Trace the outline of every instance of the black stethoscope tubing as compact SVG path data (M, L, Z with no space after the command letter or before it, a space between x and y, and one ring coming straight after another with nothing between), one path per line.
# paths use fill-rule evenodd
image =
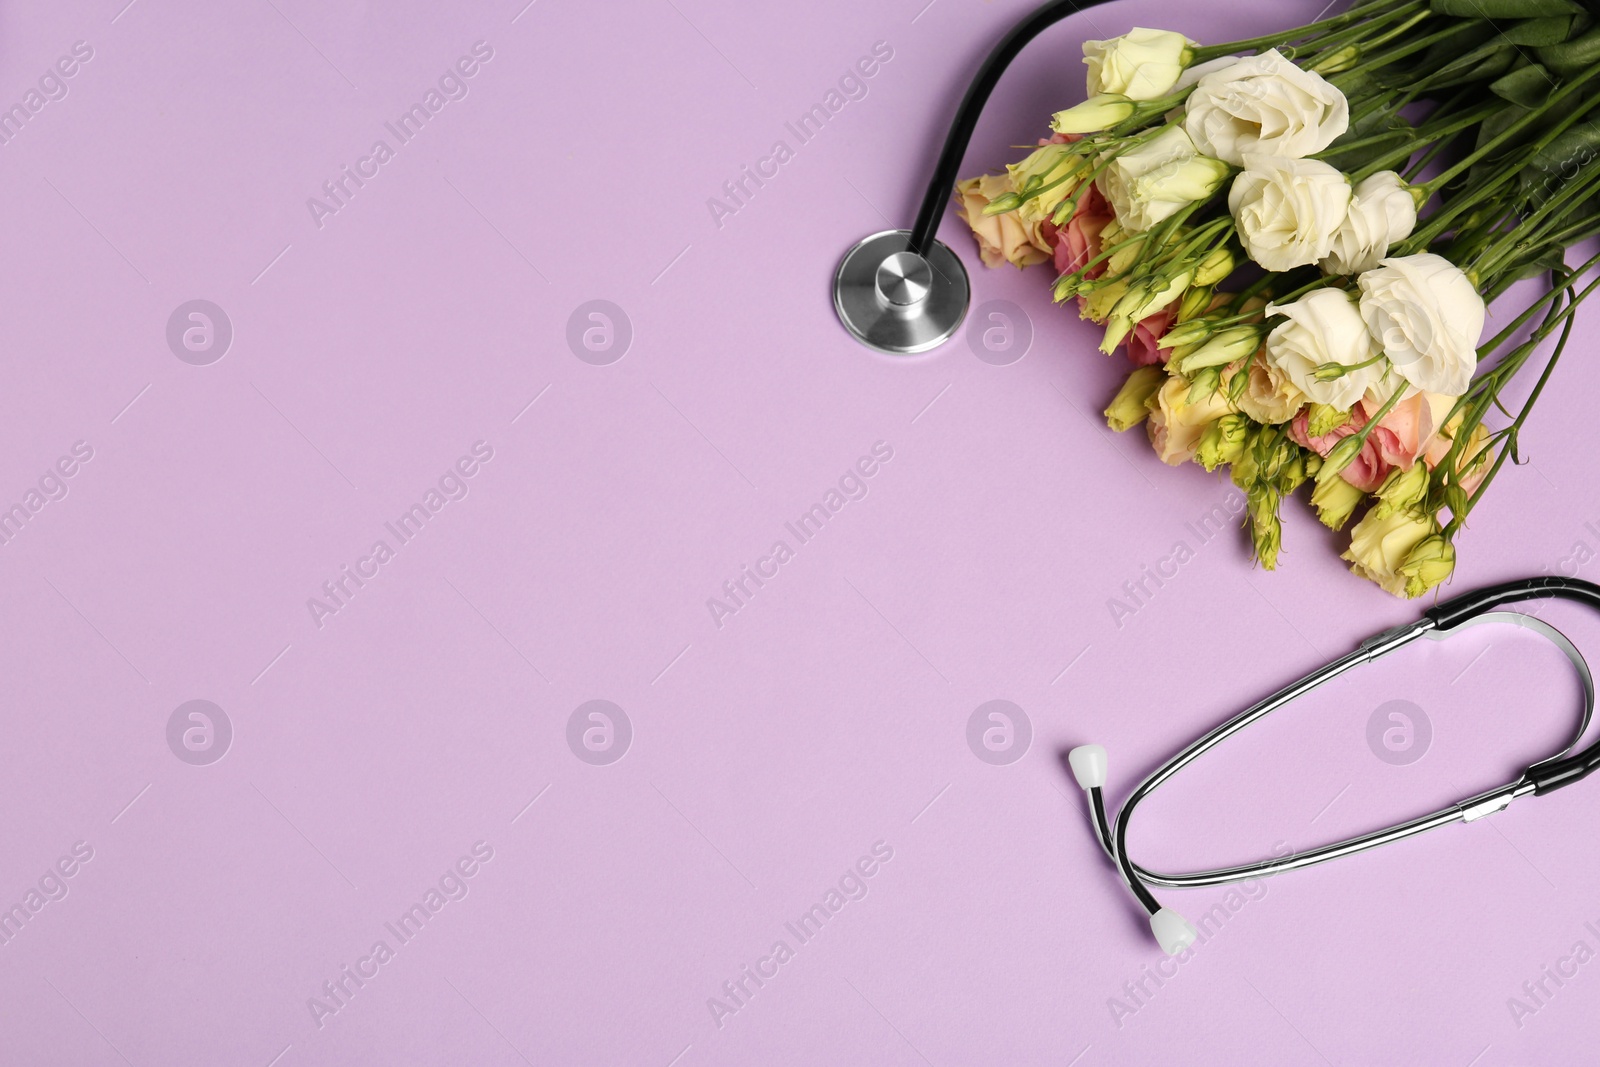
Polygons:
M910 249L926 256L934 241L961 167L965 153L980 116L993 90L1010 64L1023 49L1044 30L1071 15L1110 0L1051 0L1013 28L991 51L969 85L950 126L910 233Z

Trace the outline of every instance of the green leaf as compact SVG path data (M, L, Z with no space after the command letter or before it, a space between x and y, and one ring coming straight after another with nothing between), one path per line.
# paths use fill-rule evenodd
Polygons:
M1520 19L1576 14L1583 11L1582 6L1572 0L1431 0L1430 9L1436 14L1473 18Z
M1495 80L1489 87L1494 94L1524 108L1531 109L1546 101L1555 84L1555 79L1539 64L1531 64L1512 71Z
M1537 48L1535 53L1541 63L1558 75L1576 74L1600 61L1600 26L1572 40L1546 47Z
M1436 41L1424 52L1420 61L1402 61L1402 66L1413 70L1435 70L1457 57L1482 45L1491 42L1498 43L1503 39L1493 24L1485 19L1474 19L1465 28L1451 27L1453 31L1444 39Z
M1541 47L1563 43L1586 28L1580 18L1568 15L1554 17L1523 19L1504 27L1502 31L1506 42L1520 46Z
M1445 64L1412 84L1434 90L1461 85L1476 81L1492 80L1510 68L1520 55L1517 47L1497 39L1472 49Z
M1536 203L1541 203L1558 192L1570 182L1584 175L1591 174L1600 157L1600 124L1592 120L1575 125L1564 131L1533 155L1518 177L1522 192ZM1569 207L1565 213L1577 218L1582 214Z
M1535 256L1528 259L1520 266L1516 275L1519 280L1531 278L1548 273L1552 270L1560 270L1564 265L1565 249L1560 247L1547 247Z

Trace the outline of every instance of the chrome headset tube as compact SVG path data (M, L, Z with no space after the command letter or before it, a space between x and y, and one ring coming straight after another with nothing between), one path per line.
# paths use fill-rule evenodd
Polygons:
M883 231L866 237L848 251L834 274L834 305L843 326L862 343L878 351L898 355L924 352L943 344L960 328L971 300L970 281L959 257L936 236L975 126L996 84L1020 51L1047 28L1069 16L1109 0L1051 0L1018 24L993 48L969 84L945 138L911 230Z
M1202 735L1147 777L1124 801L1114 822L1109 818L1103 793L1107 767L1105 750L1099 745L1079 746L1068 755L1075 776L1088 795L1092 824L1098 840L1134 896L1149 914L1152 930L1163 949L1174 955L1189 947L1199 935L1191 923L1158 902L1148 886L1188 888L1236 882L1308 866L1359 853L1454 822L1472 822L1504 809L1516 798L1546 793L1574 782L1600 767L1600 738L1581 751L1571 752L1592 724L1596 688L1587 663L1575 644L1551 625L1526 613L1497 610L1510 603L1553 598L1573 600L1600 611L1600 586L1581 580L1547 576L1505 583L1460 596L1428 610L1420 620L1374 635L1352 652L1313 671ZM1407 821L1284 857L1183 874L1154 873L1130 860L1126 840L1132 813L1141 801L1185 766L1242 729L1356 666L1376 660L1424 636L1439 641L1470 627L1489 622L1509 623L1534 631L1552 642L1573 664L1582 689L1582 708L1577 729L1561 750L1527 767L1516 780Z

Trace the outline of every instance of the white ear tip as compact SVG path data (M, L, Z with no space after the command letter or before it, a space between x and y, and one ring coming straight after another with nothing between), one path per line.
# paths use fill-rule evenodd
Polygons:
M1106 750L1102 745L1090 744L1073 748L1069 753L1069 764L1080 787L1086 790L1093 788L1103 787L1106 781L1108 762Z
M1168 908L1162 908L1150 918L1151 929L1162 950L1169 956L1177 955L1194 944L1198 937L1198 932L1194 926L1180 914Z

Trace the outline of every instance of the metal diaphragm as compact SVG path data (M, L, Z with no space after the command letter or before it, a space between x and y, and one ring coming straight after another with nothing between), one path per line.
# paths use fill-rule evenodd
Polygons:
M936 239L924 257L910 250L908 229L875 233L853 246L841 261L834 279L834 304L842 324L863 344L878 351L895 355L925 352L942 344L959 329L971 301L968 276L957 254Z

